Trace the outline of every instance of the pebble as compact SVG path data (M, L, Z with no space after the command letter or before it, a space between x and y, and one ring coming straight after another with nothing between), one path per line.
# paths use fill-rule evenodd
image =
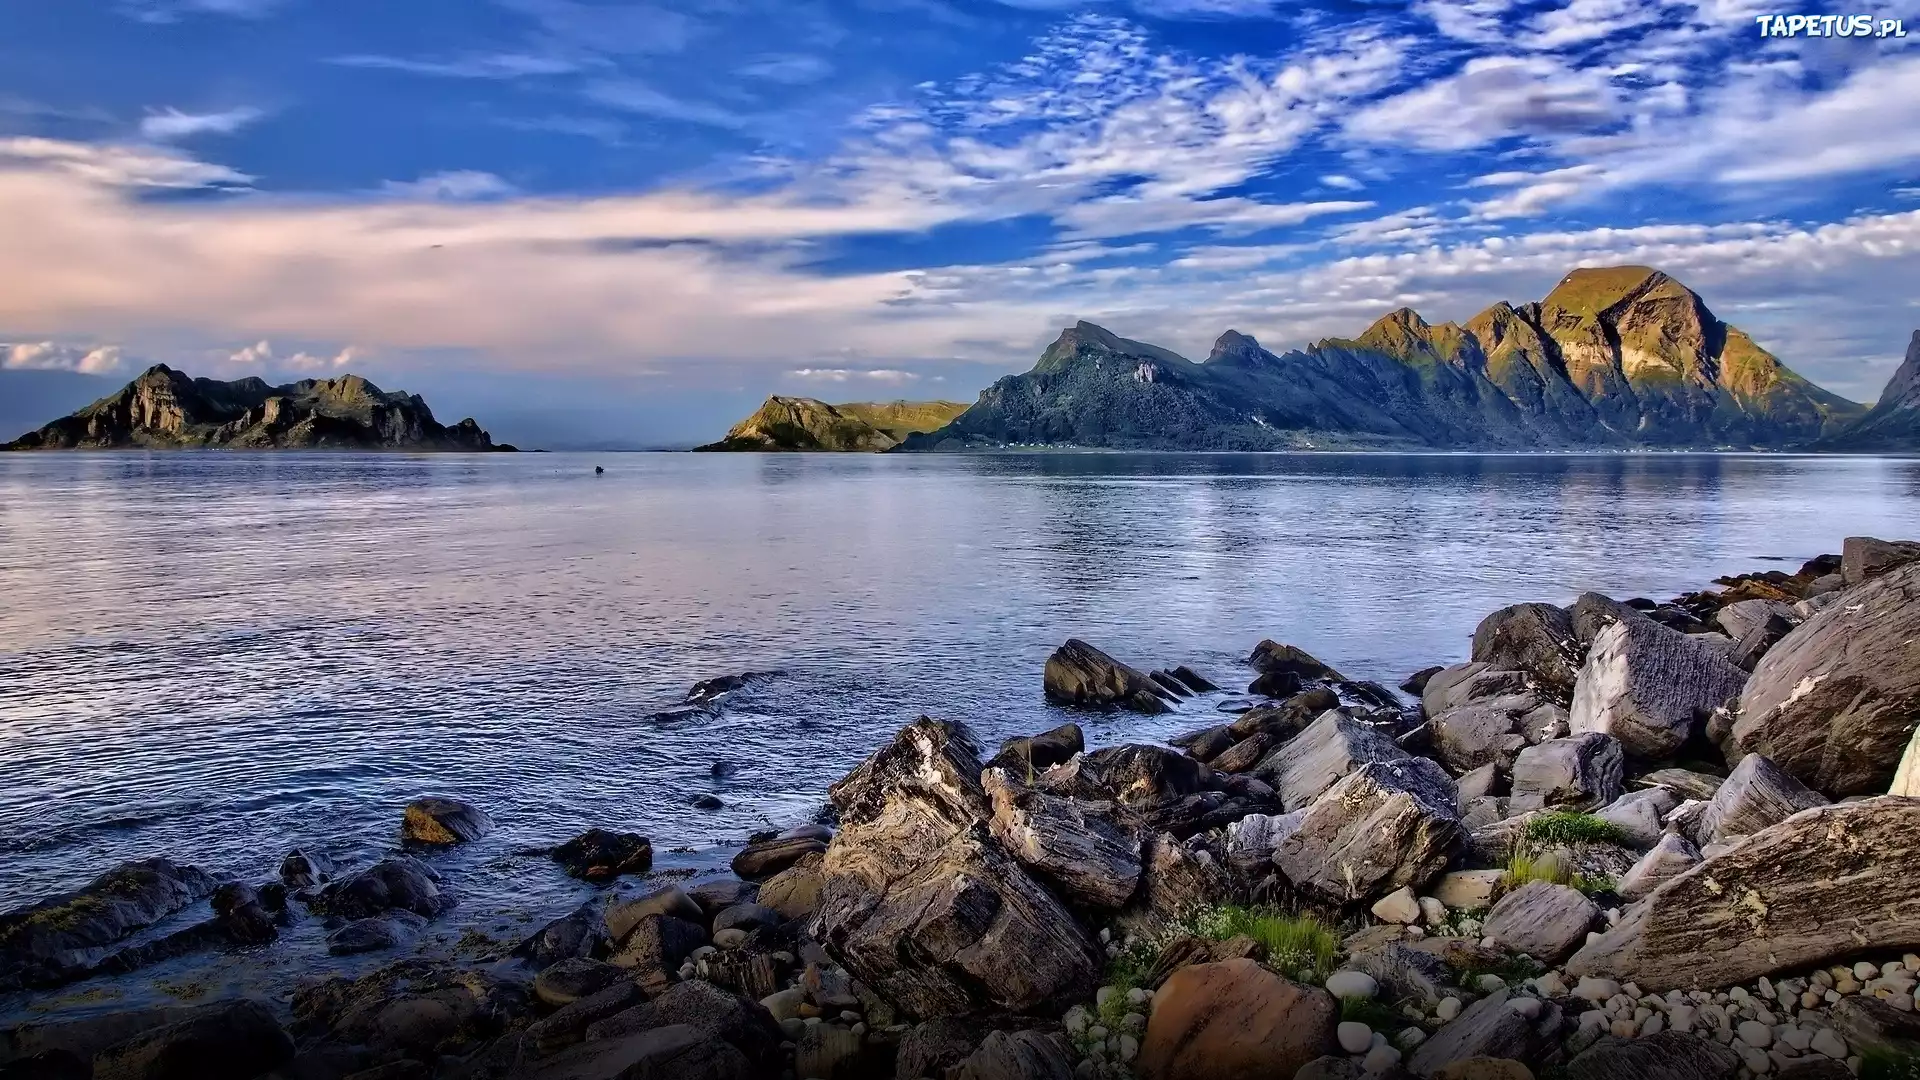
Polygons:
M1096 991L1095 1002L1097 1008L1104 1009L1113 996L1119 992L1117 987L1111 986L1102 986Z
M1400 1031L1396 1037L1396 1041L1400 1047L1409 1051L1420 1044L1427 1038L1427 1034L1421 1027L1411 1026Z
M1666 1020L1664 1015L1657 1012L1646 1018L1639 1028L1639 1036L1648 1037L1657 1034L1665 1028Z
M1529 1019L1536 1019L1542 1011L1542 1002L1536 998L1523 996L1511 999L1508 1003L1509 1007L1516 1013Z
M1590 977L1581 977L1573 991L1574 996L1597 1005L1606 1002L1620 993L1620 985L1612 980Z
M1405 925L1418 921L1422 914L1420 905L1411 887L1404 887L1377 901L1371 908L1372 914L1383 922Z
M1671 1007L1668 1014L1670 1026L1676 1031L1685 1032L1692 1028L1698 1010L1692 1005L1682 1004Z
M1878 977L1881 973L1880 968L1870 963L1864 961L1854 964L1852 972L1855 978L1863 982Z
M1460 998L1449 996L1439 1002L1435 1010L1435 1016L1443 1022L1448 1022L1456 1018L1460 1013L1463 1006Z
M1136 987L1128 990L1127 995L1128 1003L1136 1006L1148 1004L1152 999L1153 995L1151 991L1143 988Z
M1119 1039L1119 1044L1117 1058L1124 1063L1130 1063L1136 1058L1139 1052L1139 1042L1133 1035L1122 1035Z
M1378 993L1378 983L1373 977L1362 972L1344 970L1335 972L1327 977L1324 984L1328 992L1338 999L1352 998L1371 999Z
M1636 1032L1636 1027L1633 1021L1629 1019L1616 1019L1610 1023L1610 1033L1615 1036L1623 1038L1632 1038Z
M1770 1027L1757 1021L1749 1020L1740 1023L1735 1029L1738 1037L1750 1047L1764 1049L1772 1044L1773 1033Z
M1532 984L1539 993L1546 997L1565 997L1569 992L1564 980L1558 972L1551 971L1533 980Z
M1069 1034L1078 1035L1086 1033L1091 1022L1091 1015L1084 1005L1074 1005L1063 1017L1063 1025Z
M1821 1028L1814 1035L1810 1042L1809 1049L1834 1059L1846 1059L1848 1048L1846 1042L1830 1028Z
M1750 1046L1736 1046L1735 1048L1747 1070L1756 1075L1763 1075L1769 1073L1772 1068L1772 1060L1765 1052Z
M1390 1045L1378 1045L1368 1051L1361 1064L1364 1072L1375 1075L1384 1073L1399 1063L1401 1057L1400 1052Z
M1476 981L1477 988L1486 993L1494 993L1506 988L1506 981L1498 975L1492 974L1482 974Z
M1580 1029L1597 1029L1606 1028L1611 1024L1611 1019L1605 1011L1600 1009L1594 1009L1580 1014L1577 1022Z
M745 930L735 927L730 927L715 932L713 936L713 943L720 948L730 950L739 948L746 943L748 935Z
M1369 1026L1363 1023L1348 1021L1339 1024L1336 1030L1336 1038L1342 1049L1351 1054L1361 1054L1371 1049L1373 1045L1373 1033Z
M1783 1025L1781 1030L1776 1033L1781 1043L1794 1050L1799 1051L1807 1050L1810 1046L1813 1034L1808 1028L1795 1024Z
M1436 897L1422 896L1417 898L1417 904L1421 914L1422 921L1429 926L1439 926L1445 923L1448 915L1448 907Z
M1141 1013L1129 1012L1123 1016L1121 1023L1123 1031L1135 1034L1144 1032L1147 1024L1147 1017Z

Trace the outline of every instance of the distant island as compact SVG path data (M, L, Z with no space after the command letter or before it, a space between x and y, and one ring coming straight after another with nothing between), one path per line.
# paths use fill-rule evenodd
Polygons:
M421 396L382 390L357 374L274 386L256 377L230 381L190 377L165 365L154 365L116 393L5 444L0 450L118 449L363 450L483 452L516 450L512 445L498 444L469 417L449 427L438 422Z
M966 404L944 401L829 404L812 398L772 396L752 415L732 427L721 441L694 448L702 452L731 451L810 451L877 452L895 448L912 435L943 428L968 409Z
M1248 335L1228 330L1202 363L1084 322L1064 331L1028 373L999 379L948 425L904 438L897 451L957 451L1039 446L1156 450L1456 449L1475 450L1627 449L1803 449L1866 452L1913 452L1920 442L1920 339L1872 411L1811 383L1709 310L1697 294L1666 274L1644 266L1575 269L1542 301L1518 307L1499 302L1464 324L1432 325L1405 307L1382 317L1356 339L1328 339L1276 356Z

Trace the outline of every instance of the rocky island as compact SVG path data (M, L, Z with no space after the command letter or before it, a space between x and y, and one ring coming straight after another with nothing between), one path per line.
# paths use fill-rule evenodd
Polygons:
M116 393L3 445L0 450L147 449L493 451L513 451L515 447L495 444L471 417L450 426L440 424L420 396L384 391L356 374L273 386L256 377L227 381L190 377L165 365L154 365Z
M1854 538L1796 571L1739 575L1665 602L1583 593L1572 604L1522 603L1486 615L1466 655L1410 675L1395 690L1273 640L1251 650L1243 695L1187 667L1142 671L1074 639L1048 659L1034 689L1064 710L1190 713L1197 724L1169 745L1088 746L1078 723L984 749L961 723L923 717L904 726L829 790L822 823L748 837L725 874L654 878L647 892L594 899L480 961L407 956L421 928L447 911L461 887L435 868L437 851L489 843L495 824L481 808L437 797L396 808L396 849L370 865L336 867L310 852L289 852L275 882L220 881L177 858L123 864L77 892L0 915L0 990L48 989L209 948L255 963L290 922L321 920L333 952L396 954L371 974L312 979L285 1000L240 999L37 1021L0 1034L0 1076L315 1080L668 1078L1304 1080L1889 1080L1920 1069L1920 543ZM646 837L596 828L550 850L554 871L599 884L654 873ZM164 920L211 896L211 919L169 931ZM696 685L689 701L723 700L729 682Z
M732 427L721 441L696 447L696 451L814 451L877 452L892 449L911 435L941 428L967 409L963 404L943 401L829 404L812 398L775 396L770 396L754 414Z
M1273 354L1251 336L1228 330L1202 363L1084 322L1065 330L1028 373L1002 378L945 428L907 438L900 451L968 450L1040 445L1153 450L1459 449L1464 450L1865 448L1920 450L1912 423L1912 378L1889 389L1891 404L1874 412L1816 386L1711 312L1699 295L1658 269L1624 266L1575 269L1538 303L1496 303L1463 324L1433 325L1404 307L1382 317L1355 339L1324 339L1302 350Z

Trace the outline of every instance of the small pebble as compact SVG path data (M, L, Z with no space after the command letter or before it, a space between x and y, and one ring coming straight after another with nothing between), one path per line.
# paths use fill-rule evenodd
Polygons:
M1439 1002L1435 1010L1435 1016L1443 1022L1449 1022L1459 1016L1464 1005L1458 997L1448 996Z
M1476 981L1477 988L1486 993L1494 993L1506 988L1506 981L1501 977L1494 974L1482 974Z
M1373 1045L1373 1033L1369 1026L1363 1023L1348 1021L1338 1024L1336 1031L1336 1038L1342 1049L1351 1054L1359 1054L1367 1052Z
M1384 1073L1399 1063L1401 1057L1400 1052L1390 1045L1379 1045L1369 1050L1361 1064L1364 1072L1376 1075Z
M1759 1049L1764 1049L1772 1044L1773 1033L1770 1027L1757 1021L1748 1020L1741 1023L1735 1029L1738 1037L1749 1046Z
M1846 1059L1848 1048L1846 1042L1830 1028L1820 1028L1814 1035L1810 1042L1809 1049L1835 1059Z

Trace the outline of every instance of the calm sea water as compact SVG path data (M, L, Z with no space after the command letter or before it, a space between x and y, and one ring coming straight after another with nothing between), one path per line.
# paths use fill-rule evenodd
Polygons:
M0 910L78 884L123 859L163 854L252 880L270 879L286 850L304 844L360 864L391 848L403 803L425 792L465 797L492 812L502 828L482 843L437 858L461 904L428 947L451 950L467 928L506 939L592 895L528 849L597 825L650 835L664 868L714 868L749 831L808 820L829 783L916 714L963 719L990 741L1062 722L1039 693L1044 658L1066 636L1082 636L1139 667L1191 663L1223 684L1245 683L1240 660L1262 636L1295 642L1355 677L1394 683L1415 668L1464 658L1473 625L1490 609L1521 600L1567 601L1583 589L1666 597L1728 572L1795 566L1853 533L1920 535L1920 462L1845 458L1666 456L1089 455L968 457L621 455L422 456L0 455ZM311 965L322 934L311 925L250 958L194 957L109 990L108 998L285 982ZM729 698L714 714L660 719L695 680L747 670L783 672ZM1095 742L1161 737L1219 715L1201 701L1168 718L1082 718ZM688 805L706 791L727 803L716 812Z

